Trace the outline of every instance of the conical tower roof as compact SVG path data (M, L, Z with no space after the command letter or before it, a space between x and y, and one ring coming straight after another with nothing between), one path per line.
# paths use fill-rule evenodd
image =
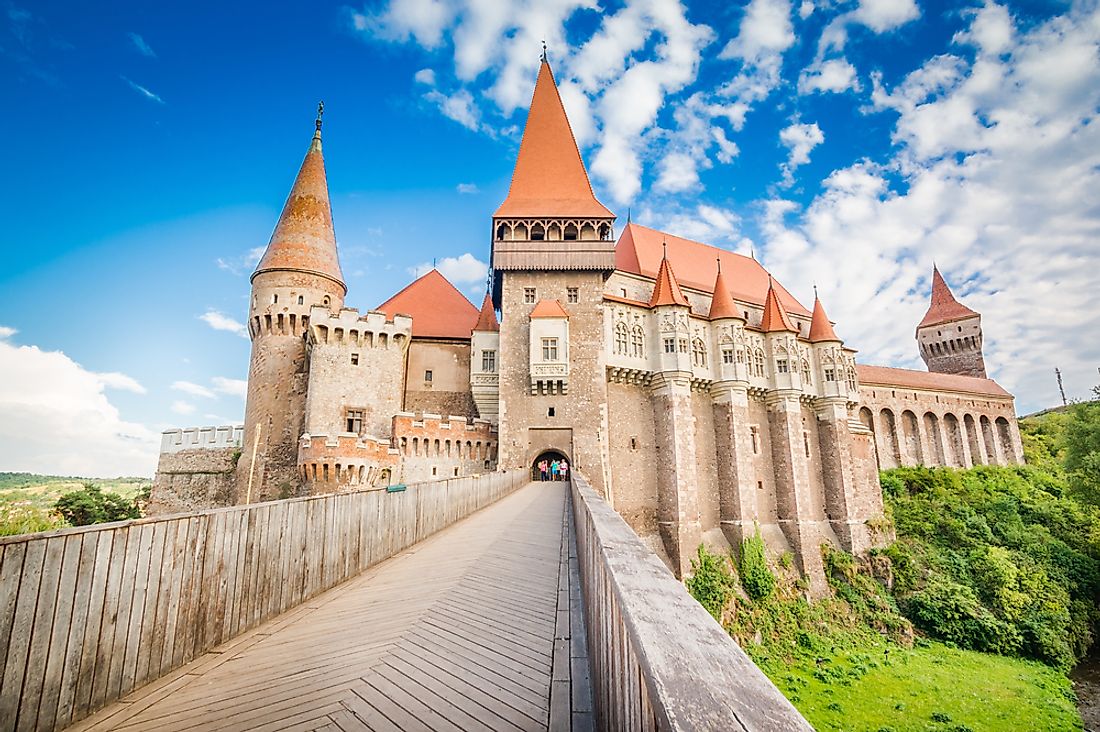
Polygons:
M544 59L539 71L508 195L495 213L494 217L565 217L615 218L613 214L596 199L558 92L550 66Z
M792 323L787 313L780 304L774 286L769 282L769 288L766 296L761 324L761 329L765 332L773 332L784 331L797 332L797 328Z
M837 341L841 340L836 334L832 324L829 319L824 309L819 297L815 295L815 301L809 335L810 342Z
M939 325L979 315L978 313L958 302L937 268L934 264L930 306L917 328Z
M251 278L268 271L295 271L312 273L329 279L339 284L346 294L347 289L343 279L338 257L321 142L321 119L319 113L315 133L266 250Z
M741 316L732 297L730 290L726 283L721 267L721 261L719 258L717 275L715 281L712 299L708 316L710 320L716 320L724 318L736 318Z
M662 261L657 276L649 307L668 305L690 306L688 301L682 292L666 256Z
M479 315L478 319L472 330L474 331L497 332L500 330L491 296L488 292L484 299Z

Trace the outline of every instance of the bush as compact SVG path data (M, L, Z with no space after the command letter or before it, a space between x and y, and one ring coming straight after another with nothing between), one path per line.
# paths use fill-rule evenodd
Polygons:
M754 535L742 541L740 556L739 574L742 586L751 599L760 600L769 596L775 588L776 580L767 563L766 551L764 542L757 527Z
M141 518L141 513L135 501L131 501L112 493L105 493L94 483L84 483L82 489L64 494L56 501L55 508L67 522L73 526L81 526L130 519Z
M701 543L697 551L697 558L691 561L692 575L684 582L690 594L717 620L721 621L722 612L734 594L735 582L728 559L722 555L709 553Z

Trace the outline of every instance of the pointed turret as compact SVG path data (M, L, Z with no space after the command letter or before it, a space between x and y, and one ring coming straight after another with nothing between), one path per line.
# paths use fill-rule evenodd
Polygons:
M321 111L319 111L314 135L266 250L252 277L252 281L263 272L278 271L306 272L324 277L338 284L346 294L347 289L343 279L337 252L321 139Z
M689 303L683 294L666 256L662 261L657 276L652 296L649 302L649 308L667 305L676 305L689 307Z
M957 301L938 269L934 264L932 282L931 299L929 307L918 328L943 324L977 316L976 312Z
M809 340L814 343L828 341L833 341L840 342L840 338L836 334L832 324L829 319L817 294L815 289L815 300L811 324L809 334Z
M499 325L496 316L490 293L487 292L480 311L478 319L472 330L484 332L499 332Z
M773 283L769 277L769 286L765 301L761 327L764 332L788 331L797 333L798 329L793 325L787 313L780 304Z
M711 321L726 318L738 318L742 317L735 304L721 269L721 259L718 258L718 270L714 286L713 294L708 317Z
M508 195L493 217L544 217L614 218L613 214L596 199L558 91L549 63L543 59L538 75Z

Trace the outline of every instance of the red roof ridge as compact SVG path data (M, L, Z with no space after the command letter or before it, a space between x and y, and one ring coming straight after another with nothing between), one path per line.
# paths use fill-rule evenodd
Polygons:
M649 308L668 305L691 306L683 294L673 272L667 257L662 259L655 283L653 293L649 302Z
M741 314L733 300L732 296L724 278L721 267L721 259L718 258L718 268L708 318L714 320L725 318L741 318Z
M432 269L409 284L375 309L391 317L396 313L406 314L413 318L412 333L413 337L435 338L468 339L479 317L479 310L437 269Z
M940 325L962 319L980 315L973 310L958 302L936 266L934 264L929 308L917 328Z
M569 318L568 313L557 299L540 299L530 314L530 318Z
M861 385L892 386L931 390L944 390L979 394L988 396L1013 398L1011 394L992 379L953 374L947 374L894 367L857 364L857 374Z
M325 277L339 284L346 295L347 288L343 278L338 256L321 141L319 121L318 125L264 253L251 279L262 272L285 270L307 272Z
M815 298L813 314L809 334L809 340L812 342L835 341L842 341L836 334L832 324L827 315L820 300L815 291Z
M490 293L487 292L482 305L477 322L473 327L473 331L499 332L499 327Z
M536 81L507 197L495 213L493 217L558 216L573 216L615 219L615 215L596 199L574 135L549 64L543 59Z
M761 322L761 329L766 333L771 332L788 331L797 333L798 329L793 325L786 311L780 304L773 285L770 281L764 306L764 310Z

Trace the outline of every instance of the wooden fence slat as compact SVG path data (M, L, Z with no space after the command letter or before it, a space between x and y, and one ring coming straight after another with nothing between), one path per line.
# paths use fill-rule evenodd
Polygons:
M139 686L156 677L150 677L153 654L160 655L155 640L158 627L162 627L162 618L157 616L160 605L160 591L164 572L170 568L170 563L165 563L165 548L168 526L167 522L156 522L148 527L153 530L148 551L147 577L135 660L134 687Z
M0 559L0 659L7 659L9 652L9 644L24 561L28 545L24 543L4 545ZM4 669L0 666L0 679L3 679Z
M53 615L49 621L52 626L43 678L41 683L42 691L35 728L45 730L53 729L56 717L71 625L73 621L73 610L76 600L77 573L80 561L81 535L70 535L57 538L63 546L61 566Z
M59 692L54 727L62 728L68 725L71 719L76 696L87 625L91 622L90 600L93 586L97 549L104 532L88 532L77 536L80 541L80 552L77 567L73 606L62 676L59 682Z
M4 658L6 659L0 684L0 729L9 730L15 728L22 691L22 686L30 646L32 629L45 553L46 540L39 540L25 544L21 573L15 580L18 589L12 612L12 626Z
M53 616L56 604L66 541L64 536L54 536L46 539L45 555L34 616L24 678L17 723L15 729L19 731L36 729L38 705L41 698L52 633Z

